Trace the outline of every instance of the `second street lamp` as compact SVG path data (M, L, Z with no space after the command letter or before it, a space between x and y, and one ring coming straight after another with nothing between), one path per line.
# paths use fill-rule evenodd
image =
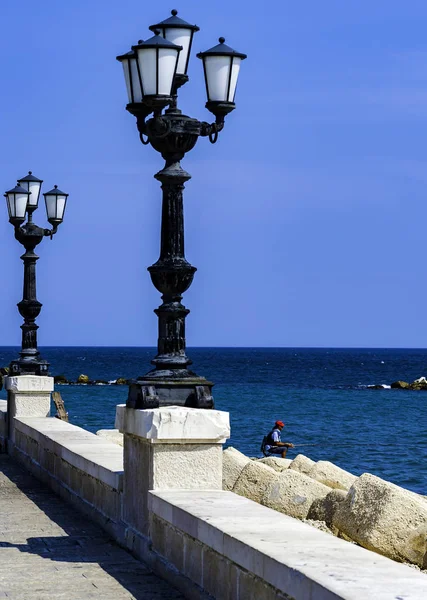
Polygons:
M174 10L168 19L150 27L154 36L133 46L131 52L116 57L123 65L129 101L126 109L136 117L138 130L143 144L150 144L165 160L165 167L155 175L163 190L160 258L148 268L153 284L162 295L162 305L154 311L158 317L158 353L151 362L156 367L130 384L127 404L129 408L153 408L165 405L180 405L199 408L213 408L212 383L188 369L192 362L186 355L185 319L189 311L181 302L183 293L190 287L196 270L184 257L183 185L192 177L181 166L180 162L195 145L200 137L207 137L214 144L224 126L225 116L235 109L234 98L241 61L247 57L226 45L224 38L219 38L219 45L197 55L203 62L207 95L206 108L215 115L215 122L210 124L182 114L177 105L177 90L188 81L187 69L194 33L200 29L181 19Z
M62 192L55 186L53 190L44 194L48 220L53 229L46 229L38 227L33 221L32 214L37 209L42 184L42 180L34 177L30 171L27 176L19 180L17 186L5 193L10 223L15 227L15 237L24 247L26 251L21 257L24 263L24 275L23 298L18 304L19 311L25 322L21 325L22 333L22 341L20 358L11 362L10 367L10 375L24 375L28 374L47 375L49 365L46 360L41 359L37 344L37 335L38 325L34 322L40 313L42 305L37 299L36 290L36 263L39 257L34 252L36 246L47 236L52 237L57 231L58 225L62 223L68 194ZM22 226L27 216L27 222Z

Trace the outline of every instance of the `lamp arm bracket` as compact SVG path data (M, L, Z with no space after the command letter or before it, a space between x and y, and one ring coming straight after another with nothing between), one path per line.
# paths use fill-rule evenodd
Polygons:
M50 238L52 241L53 235L57 233L58 227L57 225L54 225L52 229L44 229L43 231L43 235Z
M144 138L144 135L147 136L147 124L145 120L146 117L138 116L137 119L137 127L139 134L140 140L144 145L148 145L149 141L150 140Z
M218 135L220 131L224 128L224 121L218 121L218 119L216 123L210 124L206 122L201 122L201 131L200 135L203 137L208 137L210 142L213 144L218 140Z

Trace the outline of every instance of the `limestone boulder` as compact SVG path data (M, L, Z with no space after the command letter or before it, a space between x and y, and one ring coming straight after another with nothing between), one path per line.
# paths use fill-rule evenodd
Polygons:
M123 443L124 435L116 429L111 429L109 430L98 430L96 433L97 436L101 437L107 441L108 441L123 447Z
M339 531L333 524L333 518L340 503L344 501L347 495L347 491L336 489L331 491L324 497L314 500L308 512L307 519L317 521L324 522L334 535L338 535Z
M243 469L234 486L232 491L235 493L250 499L256 502L260 503L268 486L275 481L282 475L270 467L256 461L250 461Z
M261 503L268 507L293 517L301 519L306 519L311 506L316 499L323 498L330 492L330 488L312 479L306 475L294 470L288 469L277 475L277 479L272 479L269 484L263 495Z
M344 501L340 503L333 517L333 526L364 547L389 557L395 560L409 562L423 568L427 547L427 505L422 501L418 500L414 494L375 476L365 473L357 479L350 489Z
M284 459L279 457L271 456L269 457L265 457L256 461L266 465L272 468L276 471L281 472L290 467L288 466L292 463L292 459Z
M250 462L250 459L233 447L228 447L223 453L223 489L229 491L233 490L233 488L244 467Z
M357 477L328 461L317 461L306 475L334 489L348 490L355 481Z
M299 454L291 463L288 468L304 474L308 474L316 462L302 454Z

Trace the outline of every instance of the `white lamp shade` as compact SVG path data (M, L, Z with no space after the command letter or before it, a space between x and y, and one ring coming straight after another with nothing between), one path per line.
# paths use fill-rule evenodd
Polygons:
M172 48L139 48L137 51L139 68L141 75L143 91L143 95L159 95L170 96L174 77L176 70L179 50Z
M46 207L47 217L50 222L60 222L63 220L68 194L61 191L55 185L55 188L49 192L44 194Z
M194 32L199 31L199 27L191 24L180 18L177 10L172 10L171 13L172 16L161 22L155 25L152 25L148 28L155 33L159 33L165 39L172 43L182 48L179 56L176 74L181 75L186 75L188 66Z
M176 73L179 74L186 74L187 70L189 55L193 33L192 29L180 28L165 28L163 31L163 37L174 44L182 46L182 49L179 54L178 63Z
M24 221L25 219L29 197L30 195L28 191L21 187L18 185L13 189L5 193L7 204L9 216L10 219L15 219L20 221Z
M208 104L214 105L223 104L228 106L228 113L234 106L234 101L241 62L248 56L234 50L226 44L224 38L220 36L218 45L204 52L198 53L197 57L203 60L206 87L208 100Z
M141 79L136 55L132 52L129 52L128 54L118 58L122 64L123 68L129 103L140 103L142 100L142 96Z
M204 57L207 90L209 101L220 102L234 102L234 99L241 60L239 57L213 55Z
M39 200L40 194L41 189L43 181L34 176L30 170L28 175L18 180L18 185L24 189L31 193L28 200L28 206L33 208L37 208Z
M7 194L7 198L9 213L10 218L18 218L25 219L26 212L28 199L28 194L24 193L18 194L11 193Z

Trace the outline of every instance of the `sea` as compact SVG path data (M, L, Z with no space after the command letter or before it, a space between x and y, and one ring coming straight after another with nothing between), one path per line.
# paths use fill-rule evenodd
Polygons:
M252 348L189 348L187 352L193 361L192 370L215 383L214 392L215 408L229 412L231 420L231 437L228 443L248 456L259 457L262 438L278 419L286 423L281 440L293 442L296 447L288 452L289 459L301 453L316 461L327 460L356 475L368 472L410 490L427 495L427 391L411 391L391 389L390 384L397 380L411 381L427 374L427 349ZM41 351L42 357L50 362L50 375L64 374L68 379L75 380L81 374L87 374L91 380L113 381L120 377L128 379L144 375L151 368L150 361L156 353L154 348L116 347L44 347ZM56 390L60 392L69 415L70 422L93 432L114 427L115 405L126 402L127 386L107 385L57 385ZM4 347L0 349L0 366L5 366L18 355L18 348ZM367 387L374 384L386 387L376 390ZM6 392L1 390L0 398L6 398Z

